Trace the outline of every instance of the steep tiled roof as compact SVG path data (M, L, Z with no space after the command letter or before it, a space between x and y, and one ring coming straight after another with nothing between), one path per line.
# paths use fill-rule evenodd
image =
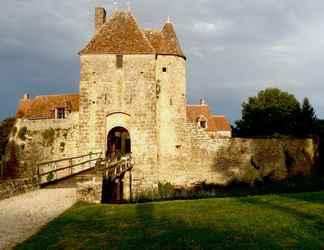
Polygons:
M146 36L149 40L151 44L154 48L156 52L159 52L163 38L162 32L158 30L146 29L144 32Z
M161 46L158 53L164 55L175 55L183 57L185 57L178 40L173 25L170 23L166 23L162 30L163 38L162 43L161 41Z
M187 119L193 123L197 123L198 119L202 117L204 117L207 121L207 131L231 131L230 123L228 121L225 116L221 115L214 115L210 112L209 107L208 105L204 104L202 105L187 105Z
M210 122L211 122L209 126L211 130L222 131L231 131L231 127L230 124L225 116L221 115L217 115L219 116L214 116L210 117Z
M207 105L187 105L187 118L188 120L196 123L198 118L202 116L206 118L207 119L209 119L210 114L209 110L209 106Z
M30 99L22 99L19 104L17 109L16 116L17 118L21 118L25 116L28 111L30 110L32 102Z
M115 11L111 17L101 28L95 35L88 45L84 49L80 51L80 54L100 54L104 53L109 54L155 54L155 50L144 33L139 27L133 15L129 12L123 12Z
M54 118L54 113L56 108L65 108L72 112L79 112L79 94L67 94L65 95L55 95L41 96L37 96L33 99L22 100L17 110L17 118L40 119L49 119Z
M179 56L185 58L175 32L172 24L167 22L161 31L157 30L142 30L138 25L133 15L129 12L115 11L112 15L94 36L85 48L80 51L79 55L88 54L147 54L170 55Z

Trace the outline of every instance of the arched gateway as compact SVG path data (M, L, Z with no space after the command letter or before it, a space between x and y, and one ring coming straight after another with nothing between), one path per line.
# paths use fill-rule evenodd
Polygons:
M118 159L131 153L131 142L129 133L125 128L121 127L115 127L109 131L107 138L107 144L106 157L111 160Z
M127 129L123 127L118 126L111 129L108 133L107 137L106 156L107 161L111 162L118 161L131 154L131 142L130 135ZM124 184L125 186L124 178L124 174L117 178L107 177L104 179L103 186L102 203L122 203L124 200ZM129 181L128 185L131 185L131 181ZM128 188L131 189L131 186Z

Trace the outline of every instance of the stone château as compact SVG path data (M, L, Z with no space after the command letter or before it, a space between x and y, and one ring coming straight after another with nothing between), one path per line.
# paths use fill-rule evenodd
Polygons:
M214 116L203 99L198 105L187 105L186 66L186 57L182 50L172 23L168 21L161 30L141 29L131 11L116 11L107 14L104 8L96 8L95 23L95 33L92 39L80 52L80 92L76 94L38 96L32 99L27 95L22 99L17 111L17 128L26 127L30 132L27 142L22 142L16 137L18 143L25 144L24 149L26 155L35 153L33 141L42 140L37 134L52 128L55 132L55 137L49 150L47 145L40 150L42 159L56 159L95 152L100 152L107 157L118 157L131 152L136 165L131 176L135 193L154 188L161 182L168 182L178 185L186 186L199 182L206 182L223 184L233 179L252 181L257 178L270 175L274 178L286 178L289 174L284 162L284 152L294 155L298 150L304 150L305 159L295 163L294 174L311 170L308 166L314 155L314 145L309 141L298 141L288 145L284 142L253 141L237 139L231 139L231 128L225 116ZM265 164L258 154L271 150L272 156ZM262 145L257 147L258 142Z

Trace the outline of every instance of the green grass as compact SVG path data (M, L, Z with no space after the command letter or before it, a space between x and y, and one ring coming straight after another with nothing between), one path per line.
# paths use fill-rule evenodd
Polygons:
M16 249L146 249L282 249L324 249L324 191L308 193L271 195L225 198L218 198L201 200L175 201L127 205L91 205L83 203L79 203L48 225L40 232L27 241L19 245Z

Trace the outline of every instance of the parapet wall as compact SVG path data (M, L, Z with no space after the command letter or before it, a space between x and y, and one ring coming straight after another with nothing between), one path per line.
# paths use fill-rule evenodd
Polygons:
M160 178L160 182L169 182L175 185L184 186L190 186L196 183L205 182L211 184L220 184L225 185L233 181L243 182L252 184L257 181L269 180L278 181L286 179L291 176L300 175L308 176L315 172L318 155L318 144L312 139L245 139L241 138L225 139L210 139L204 131L189 123L186 128L187 133L190 143L189 152L184 152L185 158L182 159L182 164L169 165L169 169L164 169L161 165Z

